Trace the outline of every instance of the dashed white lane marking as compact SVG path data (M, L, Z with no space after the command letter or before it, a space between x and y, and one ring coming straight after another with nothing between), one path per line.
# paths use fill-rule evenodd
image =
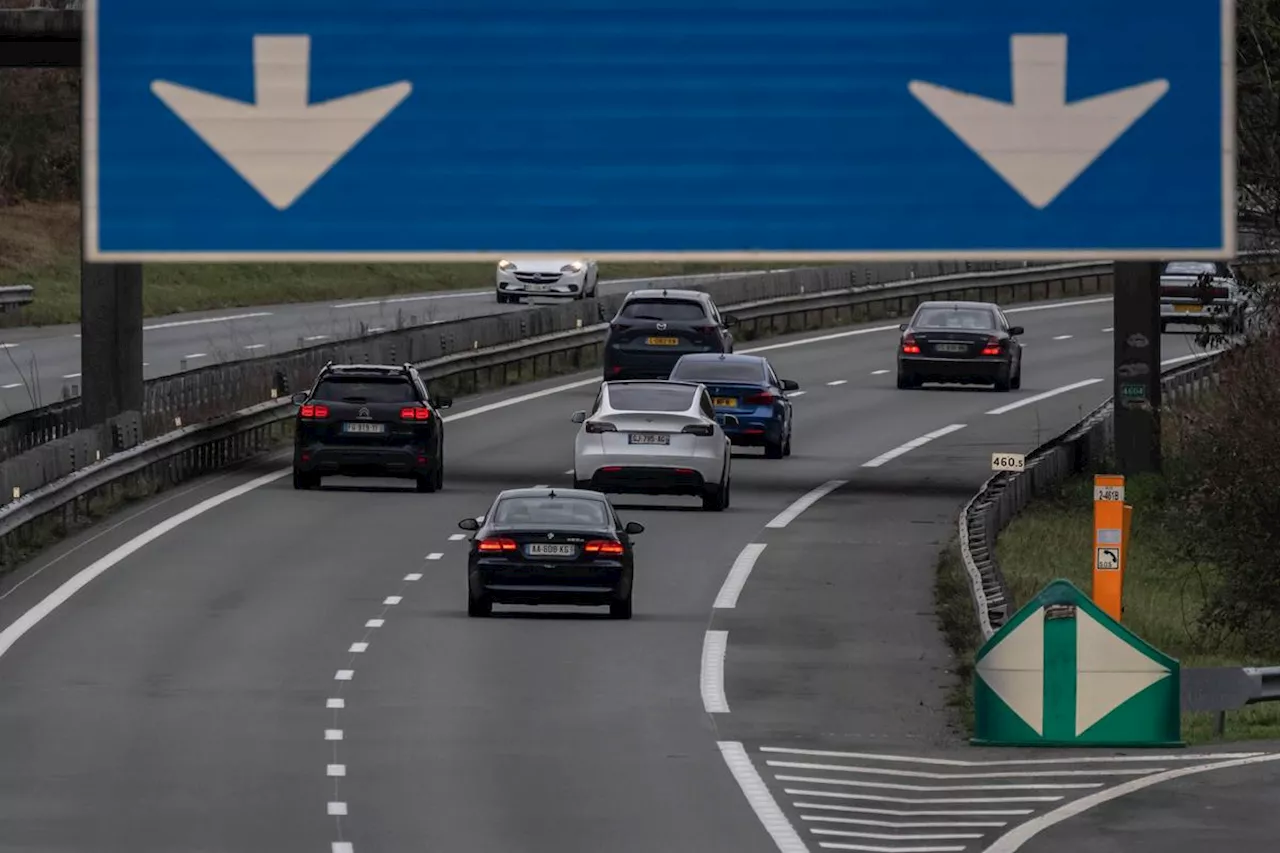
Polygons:
M438 552L434 552L426 555L425 559L434 561L442 559L444 553Z
M203 358L207 357L207 353L199 352L201 353L192 353L182 357L189 360L192 359Z
M1054 336L1052 340L1058 341L1067 340L1072 338L1073 336L1069 334Z
M330 337L329 335L325 334L320 334L318 335L304 336L303 340L308 342L313 341L324 340Z
M710 713L728 713L729 709L724 689L724 661L727 648L727 631L719 630L705 631L701 667L701 691L705 712Z
M348 814L347 805L345 802L329 802L327 805L327 814L330 816L345 816Z
M741 742L717 742L723 758L751 807L781 853L807 853L807 847L774 799L763 780L755 769Z
M15 343L0 343L0 349L5 349L5 350L14 348L20 346Z
M786 527L817 501L846 484L846 480L832 480L812 490L798 499L766 524L766 528L773 529L781 529Z
M326 775L330 777L345 777L346 773L346 767L342 764L327 764Z
M953 424L921 436L903 444L863 464L863 467L873 468L882 466L892 460L939 438L965 428L965 424Z
M797 397L804 396L807 392L803 390L797 390L799 391L788 392L787 395L788 398L793 398ZM572 474L572 471L568 472Z
M1044 400L1062 394L1103 382L1103 378L1093 378L1052 389L989 411L985 414L992 415L1000 415Z
M62 379L73 379L81 377L82 374L77 372L78 373L73 373L62 375Z
M24 383L18 382L20 383L11 383L3 385L3 389L7 390L22 387Z
M871 371L871 375L884 375L890 372L888 369L880 369Z
M349 681L353 679L354 674L354 670L348 669L340 669L335 674L335 680L340 681Z
M255 312L241 314L181 321L174 321L164 322L143 326L144 331L183 327L221 322L229 322L239 320L273 316L271 312Z
M563 472L564 474L569 475L573 475L575 472L575 470L571 468Z
M378 618L368 620L365 624L365 627L370 628L378 628L382 627L385 623L384 619Z
M264 348L266 347L266 344L255 344L245 345L243 349L250 350L254 350Z
M354 654L360 654L366 652L370 644L366 642L353 642L347 652Z
M713 605L714 609L728 609L735 608L739 596L757 560L766 548L766 544L752 543L744 547L735 560L725 580Z
M325 741L339 741L343 740L343 732L339 729L325 729Z
M1101 330L1102 333L1113 333L1114 331L1114 327L1106 327Z
M448 537L449 541L460 541L466 538L466 534L457 533L459 534L453 534Z
M396 605L400 603L402 599L400 596L389 596L384 599L383 604L391 606Z
M341 698L330 698L326 700L326 709L339 710L345 708L345 700Z
M370 333L380 333L386 331L386 327L378 326L376 327L371 327L366 330Z
M405 576L403 580L407 582L413 582L420 581L423 576L421 573L410 573Z
M353 853L353 845L349 842L333 842L331 849L331 853Z
M827 386L833 387L842 385L847 383L848 380L841 379L832 381L826 383Z

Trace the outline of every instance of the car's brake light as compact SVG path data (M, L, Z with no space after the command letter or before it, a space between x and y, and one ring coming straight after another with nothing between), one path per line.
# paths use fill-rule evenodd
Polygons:
M517 550L517 545L514 540L507 538L488 538L479 541L477 544L477 550L484 552L514 551Z
M322 405L309 404L301 406L300 413L301 418L306 419L326 419L329 415L329 407Z
M692 424L684 427L681 432L685 434L690 434L703 437L714 436L714 427L709 424Z
M616 432L617 428L614 424L601 421L588 421L584 423L585 428L585 432L595 434L595 433Z
M620 543L610 540L593 540L587 542L584 546L584 552L591 554L614 555L619 555L623 554L625 549Z
M431 415L430 409L426 407L406 407L401 409L399 417L403 420L428 420Z
M987 341L981 354L985 356L1001 355L1001 341L997 337L991 336Z
M902 352L906 354L920 354L921 350L913 335L908 334L903 337L901 344Z
M744 398L744 403L755 405L770 405L775 402L775 397L771 392L766 391L750 395Z

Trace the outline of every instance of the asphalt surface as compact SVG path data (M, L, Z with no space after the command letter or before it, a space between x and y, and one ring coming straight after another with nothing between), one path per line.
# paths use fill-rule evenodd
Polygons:
M465 542L456 520L482 514L500 487L568 484L574 431L569 415L594 397L593 377L571 377L462 401L449 413L445 491L423 496L392 482L335 480L317 492L296 492L280 477L209 509L202 502L282 468L280 457L190 485L58 546L0 585L0 626L10 625L84 568L116 562L19 638L0 633L0 815L5 847L34 853L331 850L335 853L418 849L483 853L679 853L711 850L763 853L780 849L759 818L760 777L813 851L827 838L811 832L761 746L942 755L961 750L941 705L951 665L932 616L933 565L959 505L984 479L992 450L1024 451L1067 426L1110 393L1103 381L994 415L987 413L1108 372L1111 349L1110 302L1035 307L1016 316L1027 329L1024 388L1008 394L977 390L897 391L891 374L896 325L766 342L779 376L801 382L793 457L767 461L751 450L735 460L732 508L721 514L702 513L693 499L616 498L623 520L639 520L634 620L618 623L591 609L499 608L491 620L465 615ZM750 542L767 545L731 608L712 609L740 551ZM721 711L706 711L719 686L703 666L708 630L726 639ZM833 479L848 482L799 514L786 512L798 498ZM130 553L112 552L164 521L186 521ZM745 745L748 768L726 766L725 740ZM885 459L911 440L958 423L964 427ZM1166 336L1166 359L1193 354L1186 338ZM977 850L969 838L945 850Z
M188 313L149 319L144 324L144 377L149 379L222 362L257 357L370 333L439 321L528 310L531 303L497 305L492 289L480 291L444 291L384 298L266 306ZM80 326L72 325L0 329L0 417L57 401L65 394L78 395L81 383ZM620 279L599 282L599 294L624 293L651 279ZM689 283L745 273L674 277L667 281ZM533 305L554 304L557 300L534 300Z

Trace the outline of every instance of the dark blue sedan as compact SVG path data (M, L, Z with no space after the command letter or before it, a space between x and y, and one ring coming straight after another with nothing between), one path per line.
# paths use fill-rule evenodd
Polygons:
M701 383L708 388L716 413L735 415L737 425L724 425L724 431L734 446L764 447L766 458L780 458L791 455L792 431L792 404L786 392L799 390L799 384L790 380L780 380L766 358L752 355L701 353L682 356L669 376L669 380Z

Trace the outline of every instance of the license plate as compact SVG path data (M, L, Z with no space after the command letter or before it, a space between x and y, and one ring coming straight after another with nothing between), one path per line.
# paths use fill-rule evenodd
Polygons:
M1196 304L1175 304L1174 307L1175 312L1181 312L1185 313L1198 312L1204 310L1204 306Z
M630 433L628 438L629 444L638 445L668 445L670 439L668 435L664 434L636 433Z
M526 554L530 556L555 556L570 557L576 555L576 548L574 545L558 544L534 543L526 546Z
M654 346L677 346L679 343L679 339L672 337L650 337L646 339L648 344Z
M386 425L381 423L357 422L348 422L343 424L343 431L347 433L374 434L380 434L386 432Z
M968 351L969 346L965 344L951 343L942 343L935 345L936 352L963 353Z
M528 291L535 292L544 292L548 290L550 286L543 284L530 284L526 286Z
M737 398L721 397L715 397L713 400L713 406L720 408L736 408L738 404Z

